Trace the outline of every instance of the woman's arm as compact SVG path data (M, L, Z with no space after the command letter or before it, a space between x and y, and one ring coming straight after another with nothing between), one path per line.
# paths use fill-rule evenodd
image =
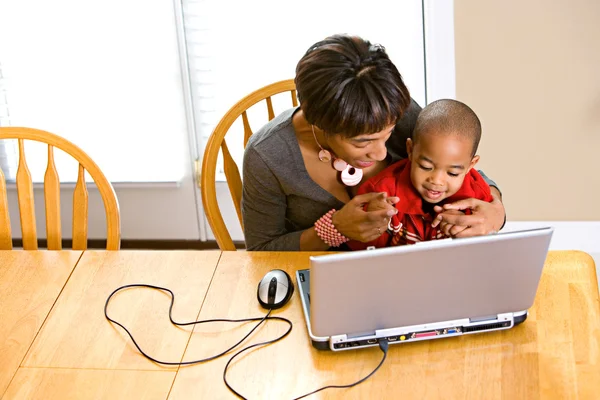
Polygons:
M299 251L302 231L294 232L287 232L285 224L287 205L286 196L279 184L276 176L254 148L247 148L244 155L243 174L242 214L244 223L244 234L247 251Z

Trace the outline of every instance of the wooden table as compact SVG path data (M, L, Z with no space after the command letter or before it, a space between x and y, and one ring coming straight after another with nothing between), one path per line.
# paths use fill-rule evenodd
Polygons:
M430 341L390 345L387 362L368 380L350 389L328 389L311 398L376 399L507 399L568 398L595 399L600 397L600 307L594 262L589 255L579 252L549 252L535 303L526 322L511 330ZM383 353L377 348L335 353L315 350L310 344L298 294L295 293L290 303L274 314L287 317L295 324L292 333L282 341L250 352L229 366L228 380L235 389L249 399L291 399L326 385L352 383L369 373L380 361ZM257 283L269 269L282 268L292 275L297 270L308 266L308 254L224 252L199 318L259 316L264 313L256 300ZM184 399L195 398L226 399L235 398L222 383L223 368L226 362L225 357L212 363L183 368L179 371L168 399ZM225 331L217 338L214 331L203 328L194 332L184 358L191 359L209 355L233 342L248 330L247 326ZM278 336L286 327L284 323L270 322L247 342L254 343Z
M20 364L57 298L63 288L81 255L83 251L63 251L47 252L10 250L0 252L0 395L5 392Z
M308 253L210 252L85 252L5 394L4 399L41 398L47 399L94 398L179 399L235 399L222 382L223 369L228 357L189 367L165 367L154 364L138 354L129 337L104 319L103 306L108 294L120 284L143 282L168 287L176 293L175 319L238 318L265 315L255 298L258 281L272 268L282 268L292 274L298 269L308 267ZM372 378L351 389L329 389L311 398L424 398L525 399L548 398L598 398L600 385L600 306L593 259L582 252L550 252L534 305L526 322L512 330L424 342L408 343L390 346L388 360ZM381 351L375 348L336 353L315 350L310 345L297 291L288 305L274 313L292 320L294 327L290 335L278 343L249 352L231 364L228 375L229 383L249 399L290 399L325 385L350 383L369 373L381 359ZM130 328L142 347L155 357L168 360L193 360L217 353L240 339L253 323L233 325L223 323L186 329L172 327L167 320L168 296L155 291L136 289L120 293L108 310L112 316ZM247 339L249 344L275 337L286 329L286 324L271 321Z
M104 316L105 301L112 291L122 285L136 283L153 284L171 289L176 295L173 318L177 320L195 320L198 316L221 253L217 251L200 252L196 251L86 251L80 261L5 394L4 399L68 399L109 398L166 399L178 368L157 365L141 357L124 331L108 322ZM178 362L186 349L192 329L172 327L168 319L169 295L150 289L128 289L116 295L109 306L108 311L111 317L128 327L142 348L158 358Z

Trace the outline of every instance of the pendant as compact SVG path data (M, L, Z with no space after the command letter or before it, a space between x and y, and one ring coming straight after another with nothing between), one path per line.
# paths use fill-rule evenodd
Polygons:
M321 149L318 154L319 160L322 162L328 162L332 159L331 154L328 150L322 149Z
M348 164L343 160L339 158L336 158L333 163L333 165L334 169L340 172L344 171L347 168Z
M348 164L347 164L346 168L341 172L341 179L343 183L347 186L356 186L362 180L363 174L363 170L355 168Z

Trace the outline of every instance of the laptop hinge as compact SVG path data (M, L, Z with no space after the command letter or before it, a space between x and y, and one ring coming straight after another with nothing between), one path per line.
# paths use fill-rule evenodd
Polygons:
M506 321L513 320L513 313L502 313L504 314L500 314L492 316L475 318L470 318L469 321L472 324L495 322L502 322Z
M339 335L331 336L330 341L333 344L347 341L348 339L347 335L343 334L345 335Z

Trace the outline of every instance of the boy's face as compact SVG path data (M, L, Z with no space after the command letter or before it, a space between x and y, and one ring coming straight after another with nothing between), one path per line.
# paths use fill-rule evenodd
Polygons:
M411 162L411 180L414 187L426 202L436 204L456 193L462 186L465 176L469 171L479 160L479 156L472 157L473 143L469 140L453 134L438 134L426 132L421 135L416 145L411 139L407 139L407 146L408 156Z

